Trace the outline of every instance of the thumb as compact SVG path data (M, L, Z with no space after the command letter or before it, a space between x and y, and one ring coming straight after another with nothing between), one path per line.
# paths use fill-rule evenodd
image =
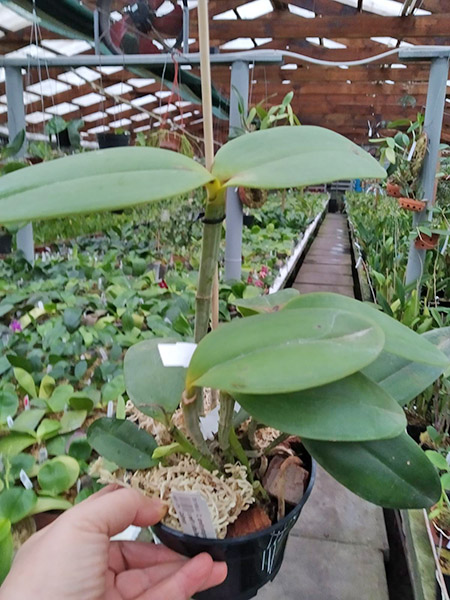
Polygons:
M76 524L78 528L90 532L96 532L104 534L110 537L116 535L131 525L145 527L159 522L166 514L167 508L159 499L146 497L139 491L126 488L121 488L110 492L91 496L87 501L83 502L66 512L63 517L67 524L70 522Z

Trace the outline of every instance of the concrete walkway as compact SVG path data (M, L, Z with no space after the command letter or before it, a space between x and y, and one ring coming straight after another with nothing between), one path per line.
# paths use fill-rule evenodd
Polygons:
M384 563L388 553L388 544L382 509L359 498L338 483L319 467L314 489L289 539L282 569L275 580L258 593L257 600L385 600L389 599ZM332 291L354 297L350 250L346 218L339 214L328 214L325 219L309 251L293 286L302 293L318 291Z

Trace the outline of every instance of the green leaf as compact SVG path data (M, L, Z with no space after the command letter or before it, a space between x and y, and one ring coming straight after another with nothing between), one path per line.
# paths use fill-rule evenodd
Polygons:
M34 432L39 423L46 413L45 409L29 409L31 410L26 410L19 414L15 420L11 430L16 432L29 433Z
M118 398L117 402L116 411L116 418L120 420L124 420L126 417L126 406L125 401L122 395Z
M94 406L93 400L83 392L76 392L69 398L69 403L70 407L76 411L82 410L90 412Z
M7 519L0 519L0 587L3 582L10 569L12 563L14 551L13 537L11 531L11 522Z
M79 461L87 461L90 457L92 452L92 448L88 442L86 437L80 437L73 440L70 445L68 452L69 455Z
M195 351L187 372L187 387L199 386L225 390L231 393L268 394L291 392L318 386L340 379L354 373L374 361L384 346L384 335L381 329L365 318L344 311L319 308L315 309L307 308L256 316L222 325L203 339Z
M51 411L55 413L62 412L68 404L70 398L74 393L74 388L68 384L63 384L65 385L60 385L56 388L51 397L47 402L47 404Z
M46 374L42 379L39 390L39 398L47 400L50 398L55 388L55 381L50 375Z
M435 467L440 470L448 471L450 470L450 466L448 464L446 460L442 455L435 451L429 450L425 451L425 453L428 458Z
M441 485L444 490L450 490L450 473L445 473L441 476L440 481L441 479Z
M291 301L286 305L286 309L313 308L332 308L345 310L371 320L382 329L385 335L385 341L384 350L398 356L420 363L424 363L436 366L446 366L450 364L450 360L432 343L398 321L388 316L370 304L359 301L339 294L326 292L321 292L301 295Z
M10 476L13 481L19 479L20 475L20 471L23 469L28 476L33 469L36 463L35 459L32 455L24 453L19 453L18 455L14 456L9 459L10 467Z
M59 421L52 419L45 418L40 424L36 431L36 435L39 441L46 440L56 436L60 429L61 429L61 425Z
M384 351L374 362L363 370L364 374L377 383L400 404L404 405L415 398L435 381L445 370L441 367L435 367L423 364L414 363ZM446 356L450 359L450 327L428 331L420 336L433 344Z
M406 428L406 418L400 406L377 385L360 373L356 373L350 376L323 386L289 394L263 395L250 395L234 394L235 399L248 413L258 421L287 433L311 439L335 441L363 441L396 437Z
M23 390L32 398L37 397L37 393L34 381L32 376L27 371L17 366L14 370L14 375L18 383Z
M241 136L222 146L216 155L212 173L218 180L228 187L242 186L266 189L296 187L353 178L384 178L386 173L376 160L355 144L337 133L320 127L312 126L291 127L285 126L256 132Z
M54 510L64 511L72 507L71 502L61 497L54 497L41 495L37 497L37 501L34 507L30 512L30 516L31 515L37 514Z
M152 436L130 421L105 418L101 418L93 422L87 431L87 439L95 451L103 457L115 463L120 467L127 469L145 469L155 465L158 462L152 459L153 452L157 446L156 442Z
M19 153L25 141L26 134L23 128L14 138L11 142L9 142L7 146L1 149L0 154L1 158L3 159L12 157Z
M61 133L63 131L67 129L67 123L63 117L55 115L45 125L44 130L45 134L49 135Z
M173 443L168 445L162 446L156 448L153 453L152 458L156 460L160 460L175 453L185 452L183 448L179 443Z
M115 401L118 397L124 393L126 389L123 375L119 375L103 386L102 391L102 401L105 405L110 401Z
M126 353L124 363L124 373L127 393L130 399L137 408L145 414L160 421L165 422L165 414L170 415L178 408L184 388L186 369L181 367L164 367L161 360L158 349L158 343L175 343L174 339L166 338L162 339L154 338L134 345Z
M33 490L27 490L22 487L13 487L3 491L0 495L0 518L7 519L13 524L14 524L26 517L30 512L35 504L37 499L36 495Z
M236 299L233 302L243 316L248 316L260 313L265 313L276 312L280 310L290 301L299 295L299 292L293 288L289 288L276 292L276 293L263 295L247 299Z
M41 490L48 495L55 496L70 489L75 483L79 475L79 465L76 459L69 456L59 456L46 462L39 470L37 477Z
M72 333L77 330L81 323L82 312L82 308L74 307L64 309L63 318L63 322L69 332Z
M2 454L10 456L14 456L18 454L30 446L36 443L36 438L30 435L21 433L15 433L13 432L6 436L0 438L0 455Z
M387 508L404 509L428 508L439 500L441 493L441 485L438 473L420 448L406 433L402 433L399 437L387 440L364 442L324 442L302 439L303 444L321 466L343 485L366 500Z
M8 416L14 417L18 409L19 404L17 395L14 392L4 389L0 391L0 423L5 423Z
M197 162L178 153L157 148L127 147L75 154L56 160L43 163L0 177L0 211L2 224L26 220L43 219L126 208L185 193L205 184L213 179L210 173Z
M64 413L60 420L61 426L60 433L67 433L75 430L80 428L83 424L86 418L87 414L87 410L72 410Z

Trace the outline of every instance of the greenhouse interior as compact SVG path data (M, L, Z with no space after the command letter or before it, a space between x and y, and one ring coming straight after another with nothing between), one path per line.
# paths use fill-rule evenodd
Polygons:
M450 0L0 0L0 600L340 600L450 600Z

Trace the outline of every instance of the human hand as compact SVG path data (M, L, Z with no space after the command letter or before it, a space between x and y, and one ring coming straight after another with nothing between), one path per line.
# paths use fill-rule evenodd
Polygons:
M188 600L194 593L221 584L225 578L227 571L225 563L214 563L209 554L201 554L189 560L162 546L136 542L111 542L110 537L119 533L131 524L144 527L157 523L165 516L166 508L159 500L147 498L137 491L109 486L66 512L50 525L31 537L18 552L10 572L0 589L0 600Z

